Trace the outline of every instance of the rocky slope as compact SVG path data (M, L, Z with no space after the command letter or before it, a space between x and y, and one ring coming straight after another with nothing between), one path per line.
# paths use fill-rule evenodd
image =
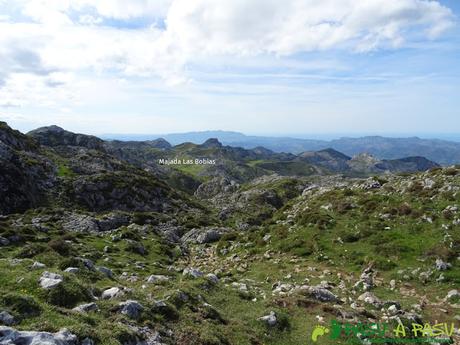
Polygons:
M0 213L4 214L23 211L27 209L42 206L52 207L54 206L82 208L89 211L117 210L134 211L160 211L177 212L194 204L187 196L176 191L154 174L134 166L106 152L102 140L95 137L72 133L55 126L43 128L30 132L27 136L13 130L4 123L0 123L0 158L1 162L0 189L2 193L0 204Z
M335 174L318 163L334 164L339 159L349 165L354 160L332 151L306 155L315 172L306 176L283 176L258 165L270 162L280 164L292 158L288 155L279 156L263 149L247 150L223 147L213 139L203 145L187 144L171 147L163 144L111 143L94 146L88 138L49 141L22 135L3 124L0 133L2 167L8 167L0 178L1 191L9 200L1 204L0 231L0 344L32 344L68 345L113 344L293 345L309 343L315 325L329 327L332 321L355 324L359 322L383 322L393 327L399 324L447 322L456 325L448 340L459 343L460 261L460 167L432 168L423 172L352 177ZM231 166L207 171L154 165L156 157L172 150L183 155L218 157ZM167 177L172 171L188 176L199 185L186 193L173 187ZM335 340L323 335L321 344L373 343L372 339L344 337ZM354 158L356 165L373 166L383 163L368 156Z
M324 168L331 172L354 174L381 174L387 172L413 172L424 171L438 167L439 165L423 157L416 156L398 159L386 160L379 160L369 154L363 153L357 155L353 157L349 157L333 149L324 149L326 150L304 152L298 156L298 159Z

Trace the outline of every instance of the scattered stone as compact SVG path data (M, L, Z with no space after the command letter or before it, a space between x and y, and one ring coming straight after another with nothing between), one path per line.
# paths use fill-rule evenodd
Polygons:
M358 287L362 286L363 291L367 291L371 290L374 286L374 275L375 273L372 267L372 265L371 265L366 268L363 271L360 277L360 280L353 286L356 288L360 288Z
M97 224L99 228L100 231L108 231L119 228L119 227L127 225L130 223L130 217L124 214L114 212L107 215L106 215L101 219L97 220Z
M293 289L295 287L291 284L285 284L277 283L273 285L273 289L272 293L275 294L283 294L287 293Z
M456 298L460 298L460 292L458 290L454 289L449 291L446 297L447 300L450 300Z
M62 283L63 282L63 278L62 276L58 274L45 271L42 275L39 280L40 284L43 289L51 289L56 287Z
M358 298L359 301L364 301L364 302L372 305L377 308L381 306L382 304L381 300L374 295L374 294L370 292L366 292L361 295Z
M396 282L393 278L391 281L390 279L390 289L393 290L396 288Z
M69 267L65 269L64 272L71 273L75 274L75 273L79 272L80 269L76 267Z
M277 320L276 313L273 311L271 311L269 315L265 315L265 316L259 318L258 320L265 322L267 326L271 327L275 327L277 324Z
M86 268L90 270L94 270L95 269L93 261L89 259L84 258L80 258L80 259Z
M10 244L10 242L7 238L0 236L0 246L6 246Z
M392 304L394 305L391 305L388 309L389 314L392 315L396 315L398 313L398 309L396 305Z
M108 268L106 267L100 266L95 269L108 277L108 278L112 278L113 276L113 272Z
M88 312L95 311L99 310L99 309L96 303L92 302L93 303L83 304L78 306L72 309L75 311L79 312L83 312L87 313Z
M431 272L421 272L419 275L419 279L422 283L426 284L429 280L431 275Z
M156 284L166 282L170 280L171 279L167 276L163 275L151 275L147 278L147 282L149 283Z
M445 279L445 277L443 273L442 272L436 280L436 282L443 282Z
M442 259L437 259L435 263L435 266L436 270L441 271L447 270L451 268L451 264L449 263L444 262Z
M113 287L106 290L104 290L101 296L102 299L112 299L119 296L123 295L123 291L119 288L117 287Z
M361 186L362 189L367 190L374 189L378 189L382 187L382 186L378 180L377 182L374 178L370 178L366 180ZM360 155L363 156L365 155Z
M0 344L3 345L77 345L77 336L71 333L67 329L63 329L56 333L43 332L27 331L18 331L14 329L7 327L0 326Z
M192 243L194 242L200 244L204 244L211 243L219 241L222 236L222 234L227 233L231 231L231 229L225 228L195 228L187 232L182 238L183 243Z
M132 300L128 300L119 304L120 310L121 313L126 315L130 318L133 319L137 319L139 318L141 313L144 309L144 308L141 304L136 301Z
M336 295L333 294L333 293L326 289L318 287L305 286L301 286L300 289L301 292L306 293L309 297L313 298L322 302L338 302L339 300Z
M214 284L218 284L219 280L218 276L212 273L210 273L206 275L206 278L211 282Z
M31 266L30 268L33 270L41 269L46 268L46 265L42 263L35 261Z
M88 338L86 338L82 340L81 345L95 345L95 343L92 339Z
M221 237L221 233L214 229L210 229L203 233L198 236L196 241L198 242L196 243L203 244L217 242Z
M204 276L204 273L194 268L185 268L183 271L183 275L186 276L190 276L194 278L198 278Z
M241 292L248 292L248 287L247 285L243 283L233 282L232 285L232 287L236 288Z
M64 230L69 231L77 232L92 233L100 231L97 220L92 217L86 215L76 214L70 214L66 219L62 226L63 226Z
M7 326L10 326L16 323L16 321L14 317L12 315L5 311L1 311L3 312L0 312L0 323L1 323Z

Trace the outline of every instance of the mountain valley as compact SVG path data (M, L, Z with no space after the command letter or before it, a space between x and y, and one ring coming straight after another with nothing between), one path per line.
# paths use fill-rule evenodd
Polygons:
M448 338L450 343L460 343L460 165L443 166L419 155L379 159L360 149L352 157L334 148L321 148L296 154L275 152L263 147L245 148L224 145L216 138L207 138L201 145L188 142L174 145L163 139L147 141L109 141L70 132L56 126L44 127L24 134L1 122L0 132L0 344L89 345L93 344L152 345L170 344L237 345L288 345L312 343L311 333L316 326L329 327L334 321L355 324L359 322L385 323L393 327L403 324L410 334L411 323L444 322L456 324ZM372 343L371 337L360 334L353 337L343 335L340 339L321 336L320 344ZM207 160L216 164L159 164L159 159Z

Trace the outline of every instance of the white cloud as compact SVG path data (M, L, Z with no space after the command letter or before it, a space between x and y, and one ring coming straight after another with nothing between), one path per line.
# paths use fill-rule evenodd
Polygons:
M407 41L436 38L453 24L453 16L450 10L436 1L420 0L283 0L108 0L17 0L14 7L19 9L21 16L0 12L0 24L0 93L11 105L31 101L50 106L66 100L75 101L78 81L115 76L128 78L141 77L162 78L169 86L187 83L187 65L194 62L205 64L213 59L238 57L255 58L268 55L285 56L302 52L341 49L352 51L365 51L398 47ZM152 26L137 28L116 27L107 25L109 18L125 22L126 26L144 21L151 22ZM49 74L58 71L67 77L55 81ZM63 90L56 99L54 90L58 84ZM165 27L156 25L158 18L165 18Z
M195 1L175 0L168 13L167 22L167 34L185 50L191 54L202 52L212 55L219 54L252 55L266 53L287 55L302 51L322 50L341 47L350 49L369 50L390 46L398 46L423 30L428 37L435 37L452 25L453 16L450 10L435 1L407 0L371 0L363 1L345 0L341 1L331 0L287 0L283 1L271 0L199 0Z

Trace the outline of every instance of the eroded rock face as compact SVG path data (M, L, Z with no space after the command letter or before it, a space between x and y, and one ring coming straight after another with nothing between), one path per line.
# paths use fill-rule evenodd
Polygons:
M239 186L235 181L222 177L216 177L200 185L195 192L195 196L204 199L208 199L213 197L220 193L224 193L233 192L237 190Z
M71 333L67 329L63 329L56 333L41 332L29 331L18 331L12 328L0 326L0 345L77 345L78 341L77 336Z
M68 231L75 232L95 232L99 231L99 227L97 221L92 217L87 215L77 214L70 214L65 220L63 224L63 228Z
M84 147L89 149L104 150L103 140L91 135L78 134L67 131L57 126L53 125L54 126L42 127L34 130L27 133L27 135L33 138L43 145L48 146L54 147L59 146L77 146Z
M116 229L122 226L128 225L130 222L130 217L122 213L112 212L105 215L101 218L97 218L93 215L74 213L68 214L65 218L62 224L63 228L68 231L75 232L91 232L108 231Z
M47 192L53 185L55 181L55 167L53 163L44 156L39 153L39 145L29 138L17 131L13 130L9 127L4 122L0 122L0 196L0 214L5 214L17 212L22 212L29 208L38 206L46 201Z
M68 192L73 201L91 211L107 211L111 210L132 211L154 211L158 212L167 211L171 208L171 201L169 193L169 188L155 180L152 176L144 176L131 174L127 172L117 171L118 172L98 174L87 176L80 176L74 180Z

